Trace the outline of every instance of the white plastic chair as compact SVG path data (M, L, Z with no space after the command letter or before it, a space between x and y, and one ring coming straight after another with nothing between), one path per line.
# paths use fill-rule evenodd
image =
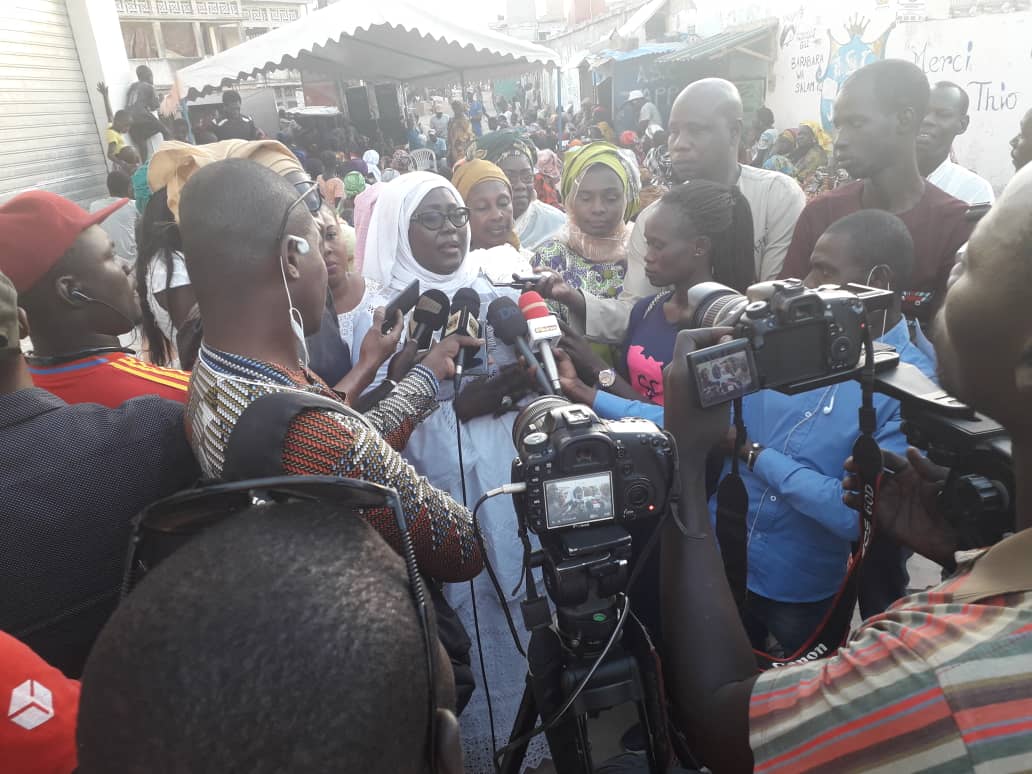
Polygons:
M416 168L421 171L436 171L436 167L437 161L435 152L431 149L423 148L409 151L416 164Z

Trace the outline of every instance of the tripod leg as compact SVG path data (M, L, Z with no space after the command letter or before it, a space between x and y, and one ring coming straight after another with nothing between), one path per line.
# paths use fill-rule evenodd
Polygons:
M531 685L531 679L528 673L527 682L519 707L509 739L510 743L533 730L538 713ZM528 740L505 753L498 770L502 774L518 774L522 765L529 742Z

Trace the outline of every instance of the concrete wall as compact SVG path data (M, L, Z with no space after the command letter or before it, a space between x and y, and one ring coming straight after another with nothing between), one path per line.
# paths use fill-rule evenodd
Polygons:
M98 81L104 81L108 86L112 111L123 107L128 86L135 78L127 60L118 17L113 3L93 0L67 0L66 5L73 34L98 129L98 142L103 146L101 139L108 123L102 98L95 88Z
M958 137L953 148L958 162L979 172L999 191L1013 173L1007 141L1017 133L1021 117L1032 105L1032 60L1028 43L1032 38L1032 12L990 14L968 18L945 18L898 22L894 9L869 0L860 6L836 11L826 7L822 17L801 10L780 17L778 57L772 68L768 86L767 105L774 111L778 129L797 124L801 119L820 120L831 131L831 107L843 78L865 62L884 57L908 59L924 69L931 83L948 79L964 87L969 95L971 123L967 133ZM850 18L860 14L868 19L866 28L850 27ZM938 12L948 16L948 9L939 8Z

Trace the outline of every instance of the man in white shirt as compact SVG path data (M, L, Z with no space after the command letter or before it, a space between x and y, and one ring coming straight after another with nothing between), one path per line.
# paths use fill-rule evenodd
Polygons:
M743 109L740 95L734 84L720 78L707 78L692 83L679 94L671 109L668 144L674 179L679 182L702 179L739 188L750 206L754 225L756 277L758 281L775 279L781 270L797 220L806 203L805 196L794 178L771 171L738 164L738 149L743 128ZM628 249L628 263L622 292L617 299L603 299L575 290L551 277L538 284L538 291L568 305L573 327L594 341L622 344L632 307L637 300L661 291L650 283L645 273L644 258L646 251L645 226L658 206L657 201L641 212L637 218Z
M137 255L136 233L135 235L137 211L134 206L126 206L118 209L105 220L99 224L114 244L116 260L127 270L132 270L135 266ZM109 196L93 201L89 206L89 213L98 212L122 199L132 199L132 189L129 176L120 171L111 171L107 177L107 185Z
M943 81L936 84L931 91L928 111L921 126L917 141L918 164L920 172L930 182L947 193L969 204L992 203L995 197L991 184L982 177L951 160L950 153L954 138L967 130L970 119L968 115L969 98L962 86L951 82Z
M643 134L647 127L653 124L663 126L661 115L657 106L646 98L645 94L640 90L632 90L628 96L628 101L632 107L638 114L638 122L639 132Z
M430 129L434 131L438 137L447 137L448 127L451 118L443 113L443 104L440 102L435 102L434 107L434 113L429 120Z

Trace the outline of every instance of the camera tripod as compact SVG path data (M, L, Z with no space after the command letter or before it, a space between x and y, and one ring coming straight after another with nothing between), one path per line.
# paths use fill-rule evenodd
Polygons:
M639 659L619 641L619 618L628 616L629 610L617 611L617 595L599 596L612 582L621 587L626 581L626 561L614 561L621 545L629 548L630 537L625 531L602 528L594 533L603 538L594 547L603 550L566 559L544 574L551 598L563 597L559 579L575 568L579 580L587 581L586 599L575 605L557 605L556 627L545 625L550 619L537 617L527 649L528 672L524 691L507 748L498 768L504 774L519 774L536 720L550 722L589 675L612 636L617 638L562 718L544 730L557 774L591 774L594 770L587 726L588 717L626 703L634 703L646 741L646 755L650 772L661 772L659 762L667 759L663 743L662 712L657 690L652 689L651 673L643 672ZM544 597L534 601L545 606L536 608L537 612L548 611Z

